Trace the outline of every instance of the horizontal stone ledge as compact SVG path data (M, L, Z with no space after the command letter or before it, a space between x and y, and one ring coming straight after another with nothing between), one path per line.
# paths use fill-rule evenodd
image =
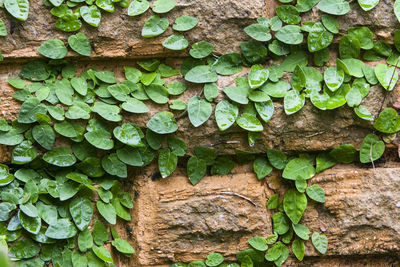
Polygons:
M228 0L216 1L192 1L177 0L177 6L170 12L162 16L167 18L172 26L175 19L182 15L196 16L199 20L199 26L183 34L191 44L200 41L209 41L215 46L214 54L222 54L239 50L240 42L251 40L244 31L245 27L255 22L258 17L275 17L275 7L279 5L278 0L263 0L241 1ZM161 36L147 39L141 36L141 30L145 22L153 13L149 10L140 16L134 17L127 16L127 9L117 8L113 14L102 11L102 19L98 28L90 26L84 22L81 30L91 41L93 51L91 58L103 59L108 58L124 58L167 57L188 56L187 51L172 51L163 47L162 42L174 32L171 27ZM0 9L0 17L5 23L8 33L7 37L1 37L0 49L6 62L24 60L41 57L37 51L40 44L50 39L57 38L66 42L71 33L63 32L54 27L56 19L50 12L50 8L44 6L41 1L32 1L28 20L24 22L18 21L10 16L4 9ZM356 2L351 3L351 11L343 16L338 16L341 33L345 33L349 27L364 26L370 27L379 38L390 42L394 41L391 35L392 29L398 27L398 22L393 12L393 1L386 0L380 2L374 9L368 12L363 11ZM315 7L311 11L301 14L302 21L320 21L323 13ZM69 52L67 57L81 59L83 58L75 52Z
M171 27L176 18L183 15L197 16L199 23L196 28L184 33L189 42L207 41L212 43L215 47L214 53L220 54L239 50L240 42L249 39L243 30L247 25L255 22L256 17L271 17L274 11L270 8L269 1L260 0L244 1L227 0L213 1L177 0L177 5L172 11L161 15L169 20ZM102 16L99 28L92 27L82 21L82 27L80 31L90 39L94 51L90 58L132 58L155 57L167 57L187 54L187 52L174 52L163 47L162 42L173 33L172 27L159 37L151 38L143 38L140 34L145 21L153 15L151 8L143 14L135 17L127 16L127 8L116 7L115 12L109 13L101 10ZM31 1L28 20L24 22L19 21L11 17L4 9L0 9L0 17L5 23L8 34L6 37L1 37L0 49L6 61L39 57L37 50L40 44L50 39L57 38L66 42L71 33L62 32L54 26L57 18L50 13L50 8L44 6L42 1ZM68 56L81 58L78 54L71 52Z
M190 184L183 169L178 168L170 178L154 180L150 179L157 170L157 166L154 164L131 174L135 179L126 183L128 191L136 192L135 206L133 210L133 222L116 227L121 236L126 237L126 225L132 227L138 250L134 257L130 260L120 257L122 264L117 266L140 266L157 267L166 266L173 262L190 262L196 260L205 260L208 253L217 252L222 253L227 261L235 260L235 256L238 251L249 248L247 238L254 236L268 236L271 232L271 211L264 208L268 198L275 192L282 198L288 184L282 180L277 172L273 172L265 180L259 181L253 173L251 165L236 166L230 175L204 177L195 187ZM313 266L324 266L330 262L339 264L330 266L349 266L340 264L345 257L349 262L355 256L354 264L361 264L364 259L374 257L377 264L384 259L393 262L400 251L399 242L400 220L398 216L400 199L397 193L400 188L400 167L398 163L386 168L364 169L354 165L340 165L316 175L309 184L319 184L326 192L326 204L320 204L310 201L301 222L309 228L311 232L323 232L327 235L329 242L327 254L323 256L316 252L310 241L306 242L306 254L305 263L309 263ZM288 266L297 266L295 259L288 259Z

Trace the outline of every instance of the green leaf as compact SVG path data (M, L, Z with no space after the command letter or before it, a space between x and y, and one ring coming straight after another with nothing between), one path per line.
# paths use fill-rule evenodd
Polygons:
M72 265L75 267L86 267L88 262L87 258L85 254L82 254L75 250L74 252L73 250L71 257Z
M0 20L0 36L2 37L7 36L7 30L5 26L4 22L1 18Z
M111 105L101 102L95 102L94 106L92 107L92 111L98 114L105 119L112 122L118 122L122 120L122 116L118 113L120 113L120 108L117 106Z
M166 148L161 150L158 159L158 165L162 178L166 178L171 175L174 170L175 170L177 166L178 158L176 154L172 153L170 149Z
M59 17L55 24L55 27L63 31L67 32L71 32L76 31L80 29L82 25L82 23L79 19L79 14L70 14L66 13Z
M115 9L114 5L112 0L96 0L96 5L100 8L108 12L113 13Z
M182 34L172 34L164 41L162 45L166 48L171 50L175 50L177 51L186 49L188 47L189 43Z
M277 81L279 82L275 83L268 82L261 87L262 92L263 91L272 97L279 98L281 98L285 96L290 89L291 88L290 84L284 81Z
M292 224L293 229L296 235L302 239L304 240L308 240L309 238L310 233L309 229L305 226L300 224Z
M343 0L321 0L317 6L318 9L326 13L333 15L343 15L347 14L350 10L350 6L349 3Z
M97 148L105 150L109 150L113 148L114 146L114 142L111 138L111 133L108 132L104 130L98 129L84 134L85 139L92 145Z
M50 164L60 167L66 167L71 166L76 163L76 158L71 154L72 152L70 148L68 147L56 147L54 148L43 155L43 160Z
M178 128L178 126L175 119L174 118L172 113L168 112L160 112L156 114L148 121L147 125L147 129L148 128L152 131L159 134L167 134L176 132Z
M93 228L93 236L94 242L98 245L103 245L108 239L108 232L106 227L100 220L96 220L96 221Z
M282 5L277 7L276 7L275 11L278 17L284 22L288 24L299 24L301 20L298 9L295 6L291 5Z
M394 8L394 12L399 22L400 22L400 1L398 0L396 0L394 3L393 10Z
M318 154L316 158L316 172L318 173L330 168L336 165L337 163L337 162L334 158L330 156L328 152L325 151Z
M215 117L218 127L221 131L223 131L229 128L235 123L236 119L238 116L238 107L230 103L226 100L223 100L217 104L215 110Z
M215 70L218 74L223 75L232 75L238 73L243 70L242 69L242 56L238 53L228 53L230 54L225 54L221 56L214 62L212 66L212 70Z
M114 135L118 140L124 144L134 147L139 147L143 146L139 133L135 125L131 123L125 123L120 126L116 127L113 131Z
M28 17L29 13L29 1L27 0L4 0L3 4L5 8L8 12L10 14L15 18L22 21L26 21Z
M357 152L354 146L350 144L343 144L345 145L341 145L335 148L330 152L330 156L334 158L337 162L346 163L346 164L351 163L356 160L357 156Z
M113 153L108 155L107 155L102 158L101 164L103 168L108 174L116 176L122 178L126 178L127 176L127 167L124 163L119 160L117 154Z
M359 40L353 36L349 35L345 35L340 39L339 44L339 50L340 58L344 59L349 58L358 58L360 54L361 44ZM337 64L338 66L339 68L339 64Z
M153 12L158 13L166 13L173 9L176 6L176 2L173 0L158 0L154 2L153 11Z
M310 52L314 52L319 51L329 46L331 43L333 39L333 34L326 30L322 23L319 22L314 24L314 25L309 33L307 41L308 45L308 48Z
M57 207L53 205L46 205L39 201L39 202L36 203L36 207L37 207L40 218L48 224L51 225L56 223L58 219L57 212Z
M271 149L267 149L267 153L268 159L272 166L280 170L284 169L287 163L287 157L282 151L278 150Z
M160 18L159 15L154 15L147 20L143 26L141 35L146 38L149 38L158 36L165 32L169 25L169 21L168 20L164 18Z
M69 210L73 220L77 228L81 231L82 231L88 227L93 217L93 209L91 201L89 199L81 197L77 197L79 198L74 198L69 204Z
M272 37L270 33L269 27L265 25L256 23L258 24L253 24L244 28L245 33L249 35L252 38L256 40L261 42L265 42L269 41Z
M45 80L49 77L50 73L48 67L47 68L47 63L41 60L35 60L30 62L25 65L24 66L20 72L20 76L25 79L33 81L41 81Z
M0 186L4 186L11 183L15 178L12 174L9 174L9 169L7 165L0 164Z
M309 161L308 159L304 158L297 158L290 160L284 169L282 176L287 179L294 180L301 179L308 180L306 179L311 179L315 174L315 170L313 166Z
M78 240L78 245L79 249L81 252L85 252L93 246L93 238L88 228L86 228L81 232L79 233ZM96 222L95 225L96 227ZM94 229L93 231L95 231Z
M348 29L348 34L352 37L350 38L356 39L359 41L360 45L361 48L367 50L372 49L374 46L373 40L374 36L373 32L367 27L353 27Z
M189 52L190 55L194 58L201 59L199 58L204 58L210 55L214 49L214 47L211 43L203 41L201 41L192 45L192 47Z
M243 55L248 62L252 64L256 63L260 63L264 62L267 56L268 52L268 51L265 45L259 42L255 41L251 41L249 42L241 42L240 45Z
M367 163L375 161L380 158L383 154L385 150L385 146L384 142L380 140L380 139L377 135L373 134L368 134L364 139L361 145L360 150L360 159L361 163Z
M301 193L292 189L289 189L285 194L284 196L283 205L284 210L286 214L293 223L294 224L298 224L307 206L307 199L304 193Z
M319 0L298 0L296 6L296 7L299 11L300 12L306 12L310 10L317 4Z
M328 15L325 14L321 16L322 22L326 29L332 33L335 34L339 33L339 24L335 17Z
M101 13L99 9L94 5L90 5L92 6L84 6L80 7L79 12L80 10L80 14L85 22L94 27L98 27L100 23L101 17Z
M113 242L112 240L112 245L120 252L124 254L131 254L135 253L135 251L131 245L125 240L120 238L116 238Z
M268 245L266 239L262 237L253 237L249 239L248 240L249 244L255 249L261 251L266 251L268 249Z
M18 114L18 122L21 123L27 123L25 124L36 122L37 120L35 114L38 113L46 114L47 109L46 108L37 98L33 97L32 97L28 99L22 104Z
M80 32L76 34L69 36L68 41L68 43L72 50L73 50L79 54L85 56L90 56L92 51L92 50L89 39L82 33ZM82 8L86 7L84 6L80 8L80 12L82 13ZM91 6L95 8L97 7L93 6Z
M92 249L96 256L106 263L113 263L113 260L110 253L109 252L105 247L101 246L102 247L93 246Z
M289 249L282 243L280 242L278 242L270 248L265 255L265 259L269 261L274 261L276 265L276 266L280 266L286 259L287 258L289 253ZM280 261L284 260L283 261L283 262Z
M286 114L289 115L293 114L297 112L304 106L305 102L305 96L304 94L300 94L297 90L289 90L285 96L284 99L284 109Z
M38 49L38 52L44 56L53 59L60 59L64 58L67 54L68 51L63 42L63 41L56 39L51 39L41 44Z
M317 251L321 253L321 254L325 254L328 246L328 242L327 238L324 234L320 234L315 232L312 236L312 242Z
M267 123L272 118L274 111L274 105L271 99L270 101L262 102L258 102L254 103L256 109L259 115L263 121Z
M105 203L101 201L97 201L96 204L96 206L99 212L106 221L111 224L115 225L116 223L116 213L115 209L112 204L108 203Z
M26 164L34 160L37 156L37 151L35 147L33 147L31 142L29 141L24 141L21 143L13 149L11 159L12 163L15 164L21 165L22 164Z
M249 91L247 87L239 86L238 87L234 86L230 86L223 89L223 92L232 100L240 104L244 104L244 105L248 104L249 100L248 99L248 95Z
M24 140L24 136L16 132L17 131L13 129L7 132L0 132L0 144L11 146L14 146L19 144Z
M297 239L293 241L292 246L292 250L294 254L299 261L302 261L304 257L305 251L304 241Z
M115 76L114 72L110 71L99 71L94 73L95 77L102 81L106 83L112 84L117 83L117 80Z
M155 84L151 84L151 85L145 88L145 91L148 96L150 99L158 104L166 104L168 101L168 92L166 88L164 86Z
M263 127L261 123L257 118L255 115L248 113L244 113L237 117L236 122L240 127L248 131L253 132L259 132L263 131Z
M261 65L253 65L250 70L248 77L249 83L250 88L255 89L261 87L268 79L269 75L269 71L268 69L264 69Z
M260 180L264 178L271 173L273 169L272 167L264 157L257 157L255 161L253 163L253 169L254 171L257 175L258 180Z
M388 91L392 91L396 85L399 78L398 72L396 71L395 67L388 67L387 65L383 64L378 64L375 68L374 70L376 77L381 85Z
M333 92L334 92L340 88L344 81L344 71L340 69L339 70L335 67L329 67L325 70L324 75L324 79L325 83L329 89Z
M192 16L181 16L176 19L172 27L174 31L187 31L193 29L198 23L198 19ZM203 42L206 43L208 42Z
M188 109L187 107L189 119L192 124L194 127L198 127L208 120L212 113L212 105L204 99L203 99L198 96L193 96L195 97L190 98L188 104Z
M208 255L206 261L206 265L210 267L215 267L219 265L224 261L224 257L219 253L212 253Z
M149 108L141 101L134 98L127 98L125 102L121 105L121 108L126 111L132 113L147 113L149 110Z
M358 0L358 2L361 8L365 11L369 11L374 8L378 4L380 0Z
M218 76L216 72L212 70L211 70L210 66L202 65L193 68L188 71L185 76L185 80L186 80L193 83L208 83L215 82L218 80Z
M187 147L186 143L181 139L172 137L168 137L168 145L172 152L178 156L185 156Z
M320 203L325 203L325 194L323 190L320 186L316 185L312 185L314 186L307 187L306 192L308 197L315 201L319 202Z
M34 234L38 234L40 230L41 226L41 221L40 217L31 217L27 215L20 210L19 212L18 210L18 219L21 225L24 229L30 233Z
M270 209L274 209L278 208L279 204L279 196L277 194L273 194L268 200L267 204L267 208Z
M9 252L9 257L19 259L26 259L34 257L39 254L40 250L40 246L29 238L22 238L14 243Z
M283 27L274 35L280 41L286 44L293 45L299 44L303 42L303 35L301 32L301 27L300 27L296 25L287 25Z
M134 0L129 4L128 11L128 15L131 16L136 16L142 14L148 10L150 5L148 1L146 0Z
M67 239L73 237L77 234L77 230L73 223L68 219L58 219L56 223L48 227L45 233L46 236L55 239Z
M206 174L207 170L207 162L195 156L191 156L193 157L190 157L187 163L187 173L189 180L192 184L192 185L196 185Z

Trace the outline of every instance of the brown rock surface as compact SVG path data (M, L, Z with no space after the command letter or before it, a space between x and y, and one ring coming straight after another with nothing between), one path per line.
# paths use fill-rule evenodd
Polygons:
M180 0L175 8L164 16L169 20L171 26L177 17L184 15L196 16L200 21L196 28L185 34L190 43L201 41L209 41L215 45L215 53L220 54L239 49L239 42L248 38L243 30L244 27L254 22L256 18L264 16L271 17L274 11L270 7L271 0L266 1L262 0L243 1L231 0L208 1L188 0ZM82 32L90 39L94 50L92 57L97 58L119 57L130 58L157 57L184 55L184 52L175 52L165 49L161 44L173 31L171 27L165 33L158 37L148 39L141 37L141 30L146 20L154 13L150 10L139 16L131 17L127 15L127 9L117 7L115 13L111 14L103 11L100 25L97 29L83 22ZM22 59L38 57L37 49L43 41L56 38L66 41L72 33L65 33L54 27L56 17L50 14L50 8L43 6L42 1L30 1L31 6L28 20L24 22L13 19L4 9L0 9L0 17L4 20L9 33L7 37L3 38L0 44L0 50L6 59ZM75 53L70 52L70 56L79 56Z

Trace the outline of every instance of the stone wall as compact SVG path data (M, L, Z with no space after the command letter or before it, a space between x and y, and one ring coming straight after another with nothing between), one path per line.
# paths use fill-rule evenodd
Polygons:
M278 173L273 173L261 182L257 180L250 166L237 166L231 175L205 177L198 185L192 186L186 177L183 165L168 179L155 179L158 170L155 164L140 170L130 170L130 174L124 185L134 196L135 206L131 214L133 219L130 223L119 221L117 226L120 236L131 241L137 251L131 258L120 257L116 266L166 266L175 261L189 262L198 259L203 259L211 252L220 252L228 259L233 259L237 251L247 248L247 239L252 236L271 234L271 212L265 208L268 197L275 193L283 194L285 185ZM328 253L324 256L319 255L308 242L305 260L301 263L290 257L285 266L400 266L400 166L397 154L390 150L375 166L339 165L316 176L311 182L321 186L326 191L326 205L308 206L303 221L312 231L325 231L329 241ZM344 143L349 143L359 146L365 135L372 130L371 124L359 121L350 108L343 108L333 111L319 111L309 103L299 112L288 117L284 114L282 104L278 102L275 106L276 111L272 120L264 126L263 134L254 148L248 148L246 134L236 126L225 132L219 132L215 122L210 120L198 129L194 128L187 119L180 119L177 136L185 140L190 154L194 146L201 145L213 146L219 154L233 154L236 148L256 153L264 152L266 148L280 149L290 153L322 151ZM162 47L161 42L172 32L147 40L141 38L140 31L151 10L138 17L128 17L126 11L118 10L113 14L104 14L98 30L86 25L81 29L91 40L94 52L90 61L70 51L68 57L77 62L78 70L92 66L117 72L117 77L122 77L122 66L135 66L133 59L148 57L165 58L170 65L179 66L182 57L187 56L186 52L171 52ZM243 31L244 27L254 22L258 16L272 17L278 1L270 0L216 0L212 1L192 0L178 0L178 6L166 16L170 21L183 14L196 16L200 22L198 27L186 34L190 44L204 39L214 44L216 54L239 50L240 41L249 39ZM54 18L39 1L31 1L30 19L26 22L17 22L0 9L0 16L5 22L10 34L1 40L0 49L5 59L0 65L0 116L10 120L16 118L20 104L12 98L13 89L7 84L7 77L16 77L23 63L33 58L40 58L36 48L44 41L53 38L66 39L68 35L54 29ZM380 4L370 13L363 12L358 6L356 1L352 1L352 11L339 19L342 33L350 26L369 26L376 33L376 38L389 41L394 28L400 27L392 11L393 0L381 0ZM364 104L376 115L383 100L383 90L377 86L372 88ZM142 126L159 110L167 110L167 105L148 104L151 110L147 115L124 117ZM234 77L220 77L218 84L220 90L234 83ZM192 85L180 98L187 100L201 89ZM317 20L321 13L314 9L303 16L303 20ZM0 146L0 162L9 161L9 151ZM398 86L389 102L396 101L400 91ZM245 69L238 75L247 75Z

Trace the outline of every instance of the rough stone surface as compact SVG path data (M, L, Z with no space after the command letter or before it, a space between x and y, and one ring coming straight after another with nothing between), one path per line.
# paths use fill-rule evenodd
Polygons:
M273 1L256 0L248 1L229 0L209 1L187 0L179 0L177 6L170 12L164 16L169 20L171 26L176 18L182 15L189 15L196 16L199 20L198 27L184 34L191 44L202 40L212 42L215 46L215 53L220 54L239 49L239 42L248 38L243 30L244 27L254 22L256 18L264 16L271 17L273 10L268 3ZM185 52L174 52L163 47L162 43L173 31L171 27L159 37L146 39L141 36L141 30L146 20L153 15L151 9L139 16L133 17L127 16L127 9L118 8L113 14L102 11L102 18L98 29L88 25L84 22L81 30L91 41L94 51L92 58L122 57L127 58L159 57L185 55ZM25 59L39 56L37 49L41 43L49 39L56 38L66 41L71 34L60 31L54 25L57 18L50 14L50 8L43 6L42 1L30 1L31 6L28 20L24 22L16 21L4 10L0 9L0 17L4 20L9 33L7 37L3 38L0 44L0 50L6 59ZM70 52L70 56L77 57L76 53Z
M157 168L154 164L140 170L130 170L129 179L124 179L124 189L133 195L135 206L131 213L133 220L129 222L119 221L116 227L120 236L130 241L138 253L129 258L114 254L117 259L116 266L165 267L175 261L204 260L207 254L214 251L222 253L228 260L233 260L237 251L247 248L247 238L257 235L265 236L271 233L271 212L264 207L270 194L277 193L282 197L288 185L275 171L263 181L258 181L249 165L236 167L231 175L205 177L196 187L190 184L181 165L169 179L158 179ZM313 203L306 210L302 223L308 226L312 232L325 232L329 240L329 248L326 256L320 256L313 248L310 242L306 243L306 257L301 264L291 256L284 266L325 267L400 266L400 199L399 195L400 165L396 155L389 155L374 166L341 165L317 175L309 184L319 184L325 191L327 200L324 205ZM264 124L264 129L255 147L249 148L247 144L247 135L238 126L221 133L212 119L199 128L193 128L184 115L179 121L179 130L176 135L185 140L190 154L195 145L210 145L220 154L233 154L237 148L255 153L265 152L265 148L275 148L290 152L310 152L330 149L340 144L349 143L359 146L365 135L371 132L371 124L359 120L350 108L344 107L334 111L319 111L309 103L299 112L291 116L285 116L281 102L276 101L274 118L268 124ZM98 61L88 61L71 51L68 56L78 61L78 72L90 66L115 71L118 78L123 77L122 66L134 66L131 58L157 57L166 58L166 64L178 67L181 61L177 57L187 56L186 52L171 52L162 47L163 40L173 32L171 28L159 38L142 39L140 33L145 20L151 16L151 10L138 17L128 17L125 10L118 8L114 14L102 13L102 22L98 29L85 25L82 30L91 40L94 50L92 57ZM242 29L262 16L272 17L278 1L268 0L239 1L235 0L202 1L198 0L179 0L176 8L166 16L172 25L174 19L181 15L192 15L198 17L200 22L197 28L185 34L191 44L204 39L214 44L216 55L238 50L240 42L249 39ZM40 56L36 48L47 39L58 38L65 41L69 35L54 28L55 19L40 1L31 1L31 10L28 22L18 22L1 9L0 16L5 22L9 35L1 39L0 48L6 60L0 64L0 117L10 121L16 118L20 104L12 98L13 89L7 84L7 77L17 77L23 62ZM391 32L400 25L392 12L393 0L382 0L372 12L364 12L358 6L357 1L351 1L352 12L339 18L341 33L345 33L350 26L369 26L380 40L392 41ZM378 86L372 88L364 103L375 115L378 111L384 97L383 89ZM143 127L150 117L159 111L167 109L167 105L158 105L148 102L151 111L147 114L138 116L125 115L125 120L132 121ZM190 84L188 90L179 98L185 100L200 92L202 87ZM302 20L318 20L322 13L315 8L303 15ZM218 84L220 90L234 84L234 77L220 77ZM0 162L10 161L10 149L0 146ZM398 86L387 102L400 101L400 91ZM238 76L246 76L249 69L244 69ZM224 98L223 92L216 102Z

